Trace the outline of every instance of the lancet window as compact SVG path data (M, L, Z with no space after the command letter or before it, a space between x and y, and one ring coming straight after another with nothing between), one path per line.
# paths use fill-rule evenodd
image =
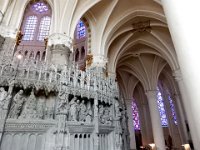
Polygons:
M74 59L76 63L79 67L79 69L84 70L86 66L87 46L88 48L88 28L89 26L86 19L83 16L83 18L79 20L76 26L75 32L74 35Z
M80 19L77 25L77 39L80 39L86 36L86 28L84 22L81 20Z
M135 101L132 101L132 109L133 121L134 129L136 130L140 130L140 124L139 117L139 113L137 105Z
M25 28L24 29L24 33L23 40L28 41L29 41L33 40L37 24L38 18L35 16L28 16L26 20Z
M159 88L157 86L157 103L160 115L161 123L161 124L163 127L167 127L168 126L168 122L165 108L164 104L164 100L161 93Z
M46 16L42 18L40 23L39 32L37 40L40 41L42 41L48 36L50 28L51 20L52 19L48 16Z
M178 124L176 115L175 106L171 97L171 95L168 95L168 98L169 102L172 115L175 125L177 125Z
M159 88L157 86L157 102L160 114L161 122L162 126L166 127L168 126L168 122L165 108L163 96L162 95ZM177 119L176 115L175 106L172 98L171 95L167 89L166 92L165 90L167 97L166 95L167 101L169 104L171 113L172 113L173 120L175 125L179 124L177 123Z

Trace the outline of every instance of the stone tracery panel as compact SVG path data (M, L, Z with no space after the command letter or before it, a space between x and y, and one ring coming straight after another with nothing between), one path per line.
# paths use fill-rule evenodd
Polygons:
M0 105L4 114L1 118L2 122L2 126L1 131L3 135L2 138L2 150L12 150L13 148L3 147L8 144L8 138L12 142L11 145L15 145L15 143L19 143L28 138L22 145L29 147L32 150L36 150L58 149L71 147L70 143L74 143L74 149L79 150L86 147L92 150L96 147L100 147L100 143L105 145L100 149L110 149L108 142L112 144L111 148L114 148L116 143L116 149L121 149L122 145L122 130L121 123L122 115L121 113L122 109L119 102L118 95L118 89L114 77L105 77L103 73L98 73L94 70L81 71L75 65L63 66L58 66L46 64L36 64L30 59L25 63L20 61L18 64L8 65L4 63L0 64L0 72L1 76L0 81L1 88L0 89ZM115 135L118 142L114 142L111 135ZM75 144L78 140L79 145Z

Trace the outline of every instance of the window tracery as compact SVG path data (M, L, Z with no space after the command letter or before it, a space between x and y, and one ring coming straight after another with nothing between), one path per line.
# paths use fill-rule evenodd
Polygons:
M48 6L41 2L38 2L34 4L33 7L32 7L34 11L40 13L47 12L49 10Z
M86 28L83 21L81 20L80 19L77 25L77 39L80 39L86 36Z
M159 88L157 86L157 101L160 114L161 122L162 126L166 127L168 126L168 122L165 108L164 104L164 100L161 93ZM175 106L172 98L168 90L166 90L167 97L168 103L169 101L170 111L171 111L174 123L176 125L178 124L176 115Z
M134 129L136 130L140 130L140 124L139 117L139 113L137 105L135 101L132 101L132 107L133 121Z
M25 24L23 31L24 34L23 39L25 41L30 41L35 40L37 39L39 41L44 41L44 38L48 36L50 28L51 21L50 12L46 12L50 10L49 9L48 5L45 4L41 2L38 2L31 5L27 8L27 13L25 16L26 21ZM31 8L33 9L30 9ZM36 37L38 38L35 38Z
M86 62L88 45L88 30L89 24L88 24L86 19L84 17L80 19L79 20L76 26L76 28L74 34L74 59L80 70L85 70L86 66Z
M38 18L35 16L30 16L28 17L27 17L25 26L23 40L26 41L30 41L34 39L34 36L37 24Z
M172 115L173 119L175 125L178 125L177 119L176 115L175 106L170 94L169 93L168 98L169 102Z
M48 36L50 28L51 20L52 19L48 16L46 16L42 18L40 24L38 36L37 40L38 38L38 41L44 41L44 39Z
M161 123L161 124L163 127L167 127L168 126L168 122L165 108L164 104L164 100L161 93L159 88L157 86L157 102L160 115Z
M42 0L38 0L40 1L34 2L31 1L26 7L22 23L20 29L23 35L22 40L17 46L15 54L16 54L20 51L21 51L23 56L26 56L23 58L32 59L36 59L39 61L40 61L44 60L45 56L43 56L44 52L46 49L46 47L44 39L48 37L50 29L51 23L51 8L48 4L48 3L42 1ZM31 51L34 49L34 53L33 55ZM36 56L37 52L38 53L40 53L41 54Z

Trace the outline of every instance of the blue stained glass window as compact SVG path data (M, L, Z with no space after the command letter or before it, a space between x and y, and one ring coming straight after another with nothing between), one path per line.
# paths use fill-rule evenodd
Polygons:
M163 127L167 127L168 126L168 122L166 112L164 105L164 101L161 93L158 87L157 88L157 102L160 115L161 120L161 124Z
M25 26L24 31L24 33L23 40L28 41L29 41L33 40L34 36L37 23L37 17L35 16L30 16L28 17L27 17Z
M134 129L136 130L140 130L140 126L139 115L138 109L136 104L135 101L132 101L132 107L133 121Z
M35 12L42 13L47 12L49 10L48 6L41 2L38 2L33 5L33 9Z
M46 16L42 18L40 24L38 37L37 38L39 41L43 41L45 37L46 38L49 34L50 26L51 22L51 18L47 16Z
M80 39L86 36L86 28L83 22L84 21L79 20L78 24L77 25L77 39Z
M169 94L168 98L170 105L171 111L173 118L175 124L177 125L178 124L176 115L175 108L173 101L170 95Z

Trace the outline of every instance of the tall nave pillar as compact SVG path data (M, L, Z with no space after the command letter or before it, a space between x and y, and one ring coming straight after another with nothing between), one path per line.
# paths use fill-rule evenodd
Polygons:
M200 24L199 16L200 12L199 6L200 2L198 1L178 0L174 1L170 0L161 0L164 8L164 10L172 38L176 51L185 87L185 92L188 96L188 103L190 103L191 110L191 116L187 116L194 118L192 123L188 118L189 125L193 124L192 128L193 128L195 135L192 135L195 148L197 150L200 146L200 130L198 129L200 125L200 116L198 115L200 112L200 80L199 76L200 72L199 66L200 62L199 56L200 56L199 46ZM189 107L185 103L184 106ZM198 139L194 139L195 136Z
M165 144L163 130L161 124L161 122L158 108L157 103L156 90L152 91L147 91L146 94L148 100L150 113L152 124L153 136L155 145L156 145L157 150L164 150L165 148Z
M129 135L130 139L130 149L136 149L136 148L135 133L133 121L132 106L131 108L132 104L132 99L127 99L125 100L127 112L128 118L128 125L129 133L130 137Z

